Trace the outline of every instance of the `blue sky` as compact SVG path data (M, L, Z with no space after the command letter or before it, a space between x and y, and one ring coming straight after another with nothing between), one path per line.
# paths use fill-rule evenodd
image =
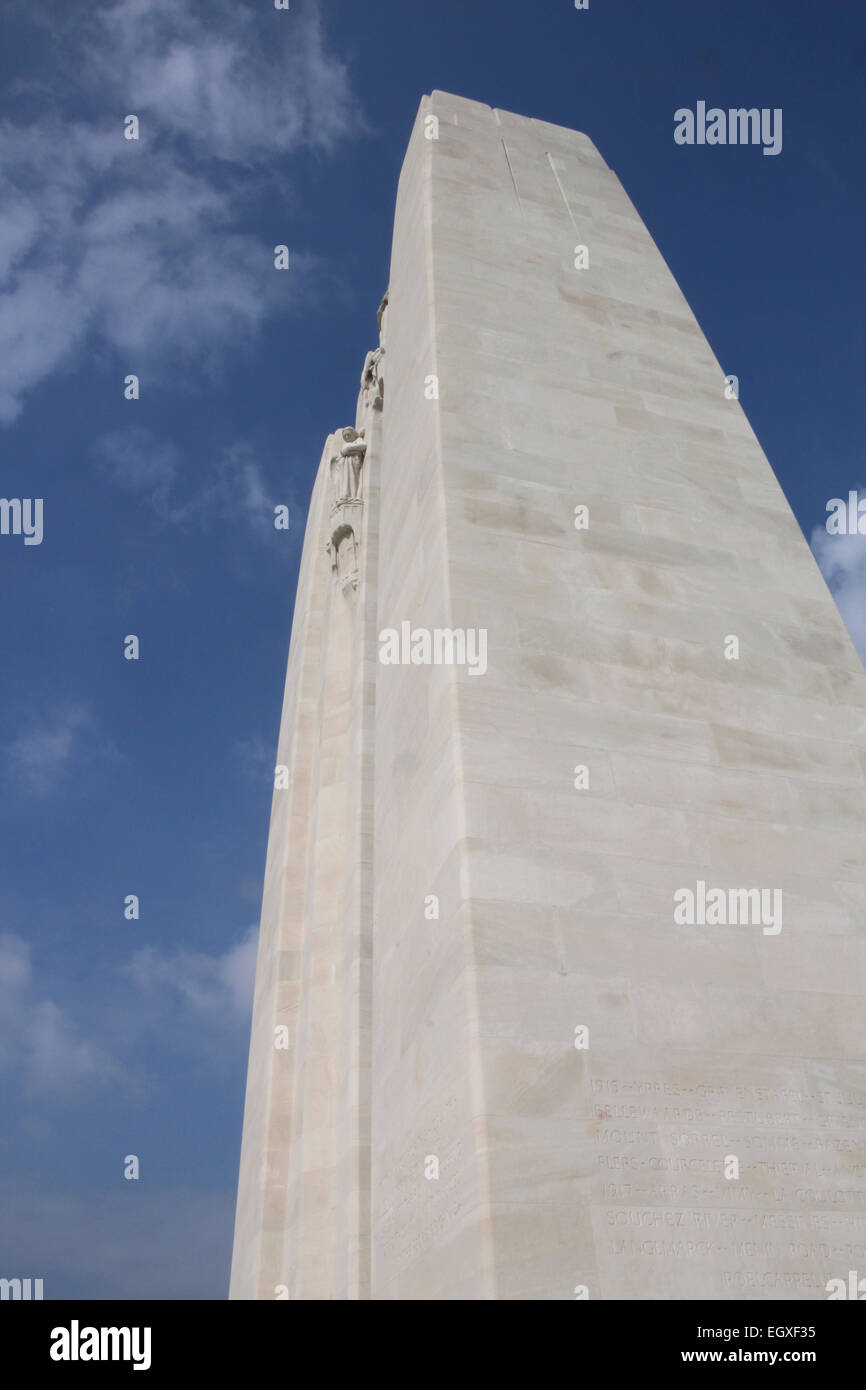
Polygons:
M594 0L580 13L570 0L324 0L294 0L286 13L264 0L5 1L0 73L0 463L5 497L44 498L43 544L0 535L0 1111L0 1276L45 1278L45 1297L226 1297L257 922L283 679L306 504L325 434L353 419L358 380L387 276L396 179L420 95L438 88L587 132L620 178L674 273L725 370L739 377L741 402L833 586L850 630L866 653L866 556L863 537L828 546L821 535L827 501L865 484L863 159L866 17L857 3ZM783 108L783 149L675 146L673 112L697 104ZM290 506L289 533L273 530L273 507ZM140 1181L123 1180L124 1155L140 1156ZM274 271L273 247L290 246L291 270ZM140 116L140 141L122 139L126 114ZM140 661L123 660L123 638L140 637ZM126 374L140 376L141 399L124 400ZM140 920L124 919L124 897L140 896Z

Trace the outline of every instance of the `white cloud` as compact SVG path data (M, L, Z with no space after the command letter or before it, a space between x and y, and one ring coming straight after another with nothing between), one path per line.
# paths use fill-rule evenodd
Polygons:
M206 484L173 512L170 519L174 521L184 521L195 516L203 525L215 517L231 522L241 520L264 538L275 537L273 504L260 466L250 445L240 442L227 447L217 460Z
M281 533L274 528L274 506L287 499L273 497L254 450L242 440L226 447L208 470L206 481L179 493L185 473L181 451L172 441L160 440L144 428L134 427L128 430L104 436L93 445L93 453L99 466L117 485L146 502L162 520L173 525L195 524L206 531L217 521L233 526L240 522L262 541L282 544Z
M326 53L317 13L278 12L271 6L249 6L234 0L212 0L196 13L185 0L119 0L95 12L89 62L97 75L127 101L127 110L154 122L160 131L200 146L204 153L227 160L247 162L306 146L328 150L361 125L353 105L345 66Z
M830 535L824 526L813 528L811 536L811 548L864 664L866 664L866 535ZM860 489L860 497L866 496L866 491Z
M233 1050L250 1021L257 951L257 927L251 926L223 952L213 955L183 950L171 953L148 946L137 951L122 971L138 994L123 1000L124 1044L128 1051L132 1038L155 1030L163 1040L170 1036L174 1048L201 1052L202 1044L210 1057L215 1037ZM135 1078L115 1056L116 1046L87 1035L76 1019L43 989L34 973L29 943L14 933L0 934L0 1073L13 1074L25 1092L55 1103L79 1099L86 1088L113 1082L133 1083ZM186 1003L186 1010L177 1010L178 997Z
M270 782L273 775L275 751L271 745L266 743L257 733L249 737L238 739L234 746L234 754L247 778L252 782L259 783L263 780ZM260 893L260 885L256 884L254 900L258 900Z
M53 1001L39 998L34 986L30 947L23 939L13 934L4 934L0 939L0 1071L14 1071L26 1090L66 1098L80 1086L106 1082L120 1075L120 1069L100 1046L84 1037L74 1021Z
M3 209L3 215L0 221L0 282L5 281L11 268L33 243L38 233L38 217L34 208L14 189L10 189L8 201Z
M149 947L137 951L125 971L145 994L173 992L180 994L196 1014L223 1020L229 1018L244 1023L248 1023L252 1003L257 947L257 928L251 925L242 938L220 955L213 956L202 953L180 952L170 955Z
M125 432L104 436L94 444L93 452L102 470L119 486L144 500L165 520L171 517L169 498L176 484L181 462L180 450L170 441L159 441L148 431L136 425Z
M190 358L211 368L228 348L251 340L267 315L286 305L288 280L273 270L273 247L239 230L237 217L262 177L283 174L274 161L300 148L329 149L358 129L345 68L325 52L317 18L217 0L205 7L180 0L121 0L95 8L87 22L58 20L57 44L63 44L79 80L70 102L78 109L82 82L101 94L104 112L91 123L62 121L63 87L52 111L27 127L7 120L0 128L0 424L16 419L28 390L74 359L92 335L127 358L123 371L161 370ZM121 118L131 112L141 117L141 140L124 140ZM301 251L293 256L292 292L314 259Z
M89 707L82 703L68 702L49 709L39 717L31 716L27 727L6 745L6 754L11 773L22 789L36 797L48 797L73 775L91 772L96 766L117 761L119 754L113 743L100 731Z

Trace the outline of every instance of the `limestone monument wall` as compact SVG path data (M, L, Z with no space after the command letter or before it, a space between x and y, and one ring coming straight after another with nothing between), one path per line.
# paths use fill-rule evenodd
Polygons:
M399 183L389 290L379 350L368 358L354 427L328 437L314 488L296 600L267 861L232 1274L232 1298L813 1300L866 1261L866 857L866 674L768 462L671 273L616 177L587 136L437 92L419 108Z

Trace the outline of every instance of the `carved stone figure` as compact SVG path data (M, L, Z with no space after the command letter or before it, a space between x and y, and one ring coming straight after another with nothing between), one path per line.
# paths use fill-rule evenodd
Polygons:
M367 353L361 379L361 389L363 397L363 403L365 407L381 410L383 399L383 384L382 361L384 354L384 348L380 347Z
M377 312L377 325L379 330L380 344L384 347L386 339L386 334L387 312L389 300L389 289L386 290Z
M360 500L362 465L367 446L363 430L358 431L351 427L347 427L336 433L340 451L331 456L331 475L334 488L333 508Z
M340 585L344 590L348 587L357 588L358 578L358 564L357 543L354 531L348 524L342 524L335 529L327 547L332 569Z

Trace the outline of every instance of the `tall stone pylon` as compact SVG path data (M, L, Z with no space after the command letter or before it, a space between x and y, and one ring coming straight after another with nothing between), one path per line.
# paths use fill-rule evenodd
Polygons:
M389 289L378 348L366 359L355 424L328 436L312 494L294 617L267 858L230 1296L245 1299L821 1299L853 1269L866 1277L866 676L825 584L727 378L623 187L587 136L437 92L421 102L399 183Z

